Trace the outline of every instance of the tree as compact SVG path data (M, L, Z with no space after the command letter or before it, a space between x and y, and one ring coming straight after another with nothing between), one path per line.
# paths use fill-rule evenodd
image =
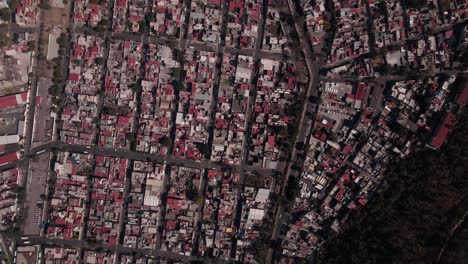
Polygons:
M297 142L295 146L296 149L298 150L302 150L306 147L305 146L304 142L300 141L301 142Z
M76 58L78 59L74 59L73 62L75 64L78 66L82 66L86 63L85 62L82 58Z
M10 42L10 38L4 33L8 31L3 31L1 32L0 33L0 48L7 46Z
M172 68L171 70L171 74L173 78L177 80L180 79L181 74L182 70L179 68Z
M48 3L44 1L45 2L40 3L39 8L43 9L44 10L49 10L51 8L49 4Z
M159 143L164 146L168 148L170 148L172 144L172 140L169 137L166 136L162 137L160 140L159 138Z
M297 178L293 176L290 176L288 179L287 184L284 191L285 192L285 196L288 201L292 201L294 200L296 191L299 186Z
M7 237L11 239L19 239L22 235L22 231L20 227L13 225L15 224L10 224L4 232Z
M336 26L332 24L329 23L325 25L325 31L329 32L332 31L336 30Z
M14 191L16 191L17 195L17 198L19 202L20 203L24 202L26 198L26 191L24 187L19 187L19 186L15 188Z
M294 40L297 41L299 40L299 36L297 32L296 31L292 31L291 33L290 31L290 35L289 37Z
M175 90L180 91L186 90L185 86L180 82L176 80L173 80L171 83Z
M95 59L95 63L100 65L104 65L105 61L106 60L102 57L99 57Z
M53 113L57 113L61 110L56 106L52 106L51 109L51 110Z
M100 25L99 25L95 27L94 26L94 30L97 32L101 33L106 31L106 28L104 26Z
M0 9L0 18L5 21L9 21L11 17L10 10L9 8L4 8Z
M61 94L62 90L59 86L54 84L55 85L50 86L48 90L49 94L53 96L57 96Z
M16 9L19 5L19 1L17 0L11 0L10 2L10 6L12 10L16 10Z
M27 45L29 49L29 50L33 50L35 47L35 42L33 41L28 41Z
M198 197L198 193L195 189L192 180L191 182L190 180L186 182L186 195L187 199L188 199L192 201L196 201L197 197Z
M174 59L180 63L184 63L185 61L185 57L184 52L179 49L174 49L173 51L173 55Z
M412 8L414 8L419 9L424 7L427 6L427 0L407 0L403 2L405 3L407 7Z
M131 141L131 143L136 141L135 134L133 133L128 133L126 134L126 138L130 143Z
M312 103L317 103L317 97L313 96L309 96L308 99L309 102Z
M57 39L56 41L58 45L59 43L60 48L65 48L65 47L67 43L67 39L65 34L63 32Z
M62 68L61 64L58 64L55 69L54 71L52 80L54 84L58 84L57 85L61 83L63 79L62 72Z
M38 60L42 61L46 60L46 56L44 54L40 53L38 56Z
M103 20L99 21L98 25L103 26L107 26L109 23L110 22L106 19L101 19Z
M131 29L133 25L133 24L130 20L126 20L125 23L125 24L128 29Z
M146 32L146 26L147 28L146 22L147 21L144 20L140 21L139 26L139 32L142 33Z
M140 84L136 83L129 85L129 88L131 88L133 92L138 93L140 92L142 88Z

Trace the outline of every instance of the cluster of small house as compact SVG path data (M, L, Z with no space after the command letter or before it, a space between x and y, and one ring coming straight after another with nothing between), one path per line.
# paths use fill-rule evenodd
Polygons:
M286 138L291 129L292 123L290 117L296 113L291 112L291 105L295 103L297 92L297 82L295 74L296 70L294 64L288 61L283 62L267 59L261 59L260 62L259 76L256 85L256 94L252 112L253 116L250 135L248 164L268 168L275 169L279 160L280 151L278 142L280 138Z
M114 4L113 12L112 25L113 30L117 32L124 32L128 31L133 32L139 32L141 28L141 24L145 23L145 18L147 6L147 1L143 0L116 0Z
M148 162L138 161L134 161L129 194L127 208L127 214L124 229L124 236L123 245L130 248L149 249L155 249L158 235L157 229L161 216L161 210L163 203L161 200L161 195L164 191L165 166L161 164L155 164Z
M115 158L106 156L94 155L95 165L91 180L91 190L89 206L89 216L87 222L87 236L88 240L104 243L111 245L117 244L119 235L119 224L122 213L122 206L124 202L124 184L127 172L128 163L129 161L123 158Z
M375 73L374 66L371 59L367 58L357 59L349 63L333 68L329 69L326 76L333 78L350 77L358 77L360 78L373 77Z
M0 172L0 229L3 230L13 224L14 218L16 211L16 190L15 190L18 186L21 177L19 168L14 168Z
M161 249L185 255L190 255L195 252L193 244L198 235L196 231L199 218L202 199L200 190L202 173L199 169L173 166L167 179L165 165L141 161L130 161L126 159L98 155L92 156L77 153L59 152L55 166L54 176L47 182L50 186L50 214L46 229L47 237L52 238L75 239L84 239L84 226L86 226L86 240L106 244L111 246L119 244L122 237L123 246L128 248L149 249L155 249L160 236L162 236ZM219 181L220 187L224 191L232 192L231 196L225 194L225 202L220 206L231 213L235 204L235 185L231 186L231 181L223 182ZM130 187L126 198L124 191L129 169L132 166ZM221 232L217 240L227 243L230 239L222 239ZM157 230L160 225L165 226L162 234ZM163 203L162 195L167 189L167 197ZM165 212L164 222L161 222L164 208ZM89 206L89 212L86 216L86 206ZM87 221L83 223L85 217Z
M29 43L34 43L34 41L37 37L37 34L25 32L16 34L17 39L13 39L12 43L0 49L0 84L4 90L2 91L2 95L26 90L26 85L29 79L28 73L32 71L31 63L32 55L32 51L28 44Z
M442 24L443 22L438 14L438 11L436 7L438 1L432 0L428 0L423 7L406 7L406 14L408 18L408 38L416 38L424 36L428 34Z
M204 206L201 221L202 219L201 231L199 243L198 254L202 256L213 257L224 260L230 259L232 244L232 240L235 235L234 220L237 203L238 187L237 189L239 175L235 173L218 171L219 170L208 170L204 202Z
M434 67L445 69L452 66L454 41L456 33L454 29L444 28L464 21L464 16L460 14L466 13L466 4L455 1L448 3L449 9L445 3L442 6L431 0L424 3L422 7L413 7L408 4L404 6L398 1L385 1L377 0L368 2L370 13L370 22L367 18L365 5L359 1L343 2L335 0L335 11L339 12L338 21L338 28L331 47L331 53L327 59L327 64L355 57L370 52L370 47L373 43L369 43L368 28L367 23L371 23L372 32L376 48L386 51L387 47L391 51L385 56L390 65L404 65L408 64L413 67L424 70L430 70ZM409 38L412 42L405 43ZM396 49L395 46L402 46Z
M243 154L243 147L247 121L246 112L248 107L251 85L251 81L254 65L252 56L235 55L224 53L220 73L220 84L217 99L216 111L214 121L214 132L211 156L212 161L234 165L238 165Z
M104 41L100 38L88 35L75 34L72 38L71 50L70 53L68 78L66 82L64 104L61 116L62 126L60 133L61 141L71 144L77 144L90 145L93 141L96 128L99 91L101 90L103 71L104 71L102 63L96 63L103 59L106 50L103 46Z
M111 252L107 251L86 249L83 252L82 259L82 263L89 264L98 264L103 263L110 264L114 264L116 263L115 259L115 255Z
M49 218L46 230L47 237L51 238L74 239L82 239L84 236L83 231L84 227L85 209L87 196L89 188L87 179L94 172L91 164L92 156L83 154L64 152L59 152L54 167L53 175L49 178L48 183L50 190L48 199L50 199L49 206Z
M286 236L282 243L283 260L290 260L296 258L306 258L312 255L322 242L322 235L329 231L339 232L349 215L367 203L383 180L383 172L392 156L403 158L409 154L415 141L414 133L425 134L428 146L437 149L445 142L449 133L456 123L459 106L467 105L468 88L462 85L455 96L448 92L460 85L456 76L437 76L421 80L410 80L400 81L389 84L391 93L378 103L382 105L381 114L376 114L377 109L372 108L374 97L372 93L381 93L383 89L382 84L371 82L361 82L356 85L343 83L322 83L321 88L321 101L318 114L311 132L306 159L300 182L300 192L294 203L293 213L301 214L300 218L292 219L288 224ZM428 104L421 104L421 97L425 97ZM310 209L317 205L320 209Z
M466 15L468 7L468 3L465 2L467 1L461 0L452 0L454 1L443 2L444 4L444 9L443 7L442 12L444 19L445 23L457 23L462 21L466 19Z
M179 99L175 123L176 127L176 131L173 154L177 157L200 160L210 152L208 145L209 132L208 130L211 120L213 98L214 73L217 59L215 52L203 51L199 51L192 47L188 47L185 55L186 61L184 65L185 79L182 84L179 84Z
M227 46L250 48L254 48L257 41L258 35L260 18L262 10L262 1L258 0L235 0L229 1L228 12L226 17L227 27L225 41Z
M15 13L15 23L22 26L28 26L35 25L37 22L39 12L39 2L41 1L35 0L18 0L18 5L14 11Z
M241 206L240 225L237 234L237 244L235 256L235 260L244 263L254 263L254 255L256 251L255 247L261 235L262 235L260 230L264 223L265 218L272 204L270 197L270 189L245 186L241 194ZM265 235L269 234L262 234Z
M120 261L117 263L126 264L182 264L186 262L174 259L170 259L145 255L146 256L136 255L120 255Z
M275 8L269 8L266 15L265 20L263 42L262 49L267 50L272 52L276 52L281 53L287 51L289 48L287 44L289 37L284 34L280 20L280 12Z
M77 264L81 263L86 264L113 264L117 263L126 264L166 264L170 263L177 264L185 263L184 262L175 260L168 260L164 258L161 258L148 255L136 254L118 254L100 249L96 250L89 249L85 249L82 251L75 248L63 247L46 247L42 250L44 254L40 254L38 259L37 249L30 246L28 247L23 247L17 251L19 256L21 252L25 256L26 262L17 262L20 263L35 263L41 259L47 264Z
M394 44L407 39L404 14L403 8L400 1L394 0L387 1L381 0L376 0L374 1L369 1L369 6L371 11L371 15L373 24L373 29L375 37L375 42L377 47L380 48Z
M160 259L155 259L154 257L148 256L143 256L125 255L121 255L120 258L120 263L123 264L159 264L159 263L163 264L167 264L167 262Z
M172 113L175 108L175 91L172 83L174 79L178 79L181 73L179 63L173 59L173 51L170 47L162 45L150 45L147 51L144 76L141 85L141 95L139 121L136 138L136 150L145 152L154 153L163 156L167 154L171 144L170 135L172 124Z
M43 253L44 259L46 264L60 264L64 263L71 264L76 264L80 263L79 260L79 250L75 249L76 248L56 247L48 247L44 249L44 255Z
M443 26L439 23L432 25L430 30L422 35L410 36L413 41L405 43L401 41L408 38L384 40L385 31L375 32L375 36L377 47L382 48L390 46L382 55L375 58L361 58L334 68L328 70L327 76L335 78L346 77L378 77L382 74L391 74L395 75L402 74L411 74L412 70L418 71L431 72L435 70L444 70L452 68L462 69L463 67L457 58L454 48L456 48L457 30L453 28L444 29L434 32L435 28ZM382 1L370 6L374 9L380 10L384 4ZM413 14L417 15L424 12L412 9ZM402 22L402 32L406 32L406 28ZM374 25L378 25L377 21L381 21L374 18Z
M448 78L441 75L421 80L408 80L396 82L391 88L391 97L387 100L383 111L383 115L395 118L399 124L415 134L419 128L424 131L433 131L437 130L438 123L433 121L433 116L441 112L448 111L450 112L453 107L449 105L448 108L446 103L449 98L450 92L456 84L457 77L453 75ZM418 99L422 97L428 98L425 110ZM442 141L433 144L429 141L429 145L438 148L442 145L445 139L440 140ZM456 104L462 105L461 102Z
M94 27L99 26L107 26L108 20L107 22L108 8L108 0L76 0L73 4L73 21L74 25Z
M200 195L201 183L201 179L204 172L199 169L179 166L172 166L167 183L167 197L165 205L165 214L161 242L161 250L172 252L179 254L188 256L192 255L195 250L194 245L197 238L197 227L200 216L200 210L203 199Z
M103 108L101 112L100 123L99 146L103 147L120 148L129 148L131 143L135 141L134 130L134 125L136 114L136 95L138 91L141 72L141 62L143 46L141 43L128 40L123 41L114 41L110 43L110 50L107 62L107 70L104 82Z
M164 258L155 257L150 255L134 254L118 254L101 249L88 249L80 250L76 248L68 247L52 247L48 246L44 248L42 252L39 252L39 246L22 246L17 248L17 259L18 263L38 263L42 261L47 264L107 264L113 264L117 263L126 264L167 264L169 263L180 264L185 262L174 260L168 260Z
M208 43L213 43L217 44L220 38L222 13L221 6L222 1L218 0L198 0L191 3L190 17L188 22L188 39L201 42Z
M301 213L301 217L289 222L285 240L282 243L282 252L283 256L305 258L310 256L319 245L322 240L320 233L328 232L328 228L338 232L348 213L366 204L369 197L378 185L378 180L363 168L362 164L356 164L355 153L362 151L362 155L375 156L366 160L379 159L376 151L362 148L358 151L360 140L366 137L371 129L372 112L366 109L371 84L360 83L356 86L342 83L323 83L321 87L322 93L322 101L311 132L304 168L299 185L300 191L293 208L294 213ZM320 210L312 209L318 200L323 202L319 204ZM323 227L324 222L331 223L329 227ZM367 143L372 144L370 139Z
M327 28L329 18L331 15L326 9L326 0L317 0L315 1L311 0L307 0L302 4L304 12L306 26L309 32L309 37L311 44L315 47L322 45L323 41L325 40Z
M344 0L335 0L335 9L339 14L337 25L337 29L331 47L331 51L327 59L327 63L331 63L342 60L356 57L364 53L368 53L370 49L369 44L369 37L367 29L367 19L366 8L363 2L359 0L346 1Z
M42 259L47 264L113 264L117 263L126 264L151 264L162 263L167 264L166 260L161 259L150 256L139 256L122 254L117 259L117 254L107 251L86 249L82 251L75 248L63 247L47 247L43 250L44 254L39 254L39 259L36 252L34 259L28 259L28 263L38 263ZM179 262L170 262L174 264Z
M455 55L453 49L455 46L455 33L453 29L444 31L416 40L405 45L398 49L390 51L385 54L385 58L387 65L394 67L398 66L398 67L402 66L421 71L430 71L438 69L442 70L458 66L454 62Z
M174 37L178 37L181 32L182 26L184 21L183 2L182 0L163 0L159 1L153 1L152 6L152 15L151 20L149 24L150 28L150 34L152 35Z

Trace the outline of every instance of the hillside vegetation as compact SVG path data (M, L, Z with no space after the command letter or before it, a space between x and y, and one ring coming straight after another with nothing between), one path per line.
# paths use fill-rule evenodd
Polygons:
M408 158L393 165L387 173L388 187L380 193L364 208L351 219L347 228L340 234L330 239L319 257L319 263L323 264L370 263L383 264L387 263L420 264L440 263L445 264L461 264L466 258L468 250L468 244L466 239L468 235L465 216L468 209L468 176L467 167L468 123L465 118L460 124L447 144L439 152L428 150L417 152Z

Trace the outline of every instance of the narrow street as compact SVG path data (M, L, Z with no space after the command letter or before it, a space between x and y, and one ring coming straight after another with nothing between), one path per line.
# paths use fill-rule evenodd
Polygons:
M203 259L201 257L191 256L186 256L170 252L158 250L141 249L137 249L125 247L121 245L112 246L105 244L99 244L98 248L104 249L105 250L109 250L118 254L130 254L138 253L146 255L153 255L158 257L165 258L180 260L188 262L191 261L199 261ZM72 247L80 249L96 249L97 247L95 245L91 244L84 240L51 239L43 237L31 236L24 240L20 241L17 245L27 245L26 243L46 245L51 246Z
M282 194L284 194L284 190L288 183L289 177L300 177L300 172L292 171L292 167L294 163L303 163L302 159L298 159L296 144L299 142L307 143L306 140L312 125L313 116L308 116L307 113L310 112L315 115L316 107L309 101L309 97L318 95L319 73L319 65L314 54L313 50L307 41L307 35L303 30L303 26L298 24L295 19L295 31L298 33L300 45L303 52L309 78L308 86L304 98L304 104L303 106L296 137L295 137L291 146L292 150L291 160L288 165L285 174L286 176L282 188ZM287 215L282 205L280 203L277 208L275 220L271 237L271 241L276 241L279 235L282 225L287 221ZM291 0L287 0L289 14L294 18L296 14L295 5ZM274 251L274 247L270 247L267 256L265 263L272 263Z

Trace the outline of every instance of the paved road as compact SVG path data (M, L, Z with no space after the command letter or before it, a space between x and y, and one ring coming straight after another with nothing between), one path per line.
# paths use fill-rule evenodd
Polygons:
M309 76L309 81L306 93L302 112L296 137L291 146L292 150L291 159L285 173L286 177L283 185L282 192L284 195L284 189L287 184L289 177L299 177L301 173L292 170L293 163L304 162L297 157L298 151L295 147L298 142L303 142L305 143L311 127L312 117L307 115L307 112L315 112L315 106L310 103L308 99L311 96L318 96L319 70L319 66L316 61L316 57L304 31L302 26L295 22L295 30L298 34L301 48L304 55L304 58ZM277 210L271 240L277 240L282 224L287 220L287 216L282 206L280 204ZM296 12L292 0L287 0L288 10L291 16L295 17ZM270 247L265 263L272 263L274 248Z
M125 247L121 245L113 246L107 244L95 243L90 243L84 240L77 240L55 239L48 238L44 237L34 236L29 236L27 240L23 240L18 242L19 245L26 245L25 242L29 240L31 244L38 244L52 246L59 246L72 247L82 249L95 249L100 248L114 252L118 254L129 254L138 253L146 255L151 255L159 257L164 258L176 259L188 262L191 261L202 261L203 258L195 256L185 256L170 252L158 250L142 249L137 249Z
M36 97L38 85L38 81L39 63L40 62L38 58L40 53L41 41L40 42L42 32L44 28L44 18L41 9L38 16L39 18L39 26L36 28L37 38L35 42L35 47L33 59L32 63L33 75L32 80L29 87L28 100L25 121L24 146L24 156L29 156L31 148L32 140L32 136L34 124L34 117L36 105ZM27 174L26 172L23 178L22 176L22 181L19 186L23 186L26 184ZM26 163L27 167L29 164L29 160Z
M250 56L252 56L255 64L255 68L253 69L252 80L251 84L246 112L246 127L243 140L242 147L242 151L243 149L241 160L238 167L239 171L239 181L237 193L236 202L237 206L233 216L235 228L237 230L239 230L240 223L241 201L241 193L242 193L245 180L245 169L247 166L246 162L248 158L248 143L250 136L251 126L253 121L253 117L252 112L256 91L256 83L258 72L258 65L257 61L259 60L258 53L261 49L262 41L258 41L263 39L265 19L265 15L267 11L268 5L267 1L263 1L262 10L260 15L259 24L255 46L255 48ZM237 243L233 242L231 249L231 258L235 258L236 251L237 247Z
M25 117L24 149L23 157L29 157L32 143L32 139L34 124L34 117L36 105L36 97L38 84L39 62L40 47L41 41L41 36L44 26L44 18L41 10L38 11L38 26L32 27L27 32L37 32L37 37L35 41L35 48L31 67L33 72L29 87ZM23 188L26 187L29 175L29 170L25 169L18 185ZM13 164L18 165L24 165L24 168L29 168L29 159L23 159ZM23 205L18 203L17 215L22 215L24 210ZM25 32L23 31L16 31L21 28L13 24L9 29L13 32ZM10 253L9 249L4 249L8 257ZM11 248L16 248L16 244L14 242ZM3 246L3 236L0 240ZM12 165L11 163L6 165ZM10 264L11 262L9 258Z
M369 77L365 78L357 77L341 77L337 78L333 77L321 77L320 79L325 82L350 82L369 81L373 81L380 82L384 83L388 81L399 81L415 79L415 77L413 76L402 74L404 75L388 75L377 77ZM468 74L466 71L456 70L442 70L438 69L430 73L418 73L418 78L424 79L422 78L432 77L437 74L456 75L468 76Z
M17 33L32 33L37 32L38 27L36 26L21 26L17 24L14 23L10 23L10 34Z

